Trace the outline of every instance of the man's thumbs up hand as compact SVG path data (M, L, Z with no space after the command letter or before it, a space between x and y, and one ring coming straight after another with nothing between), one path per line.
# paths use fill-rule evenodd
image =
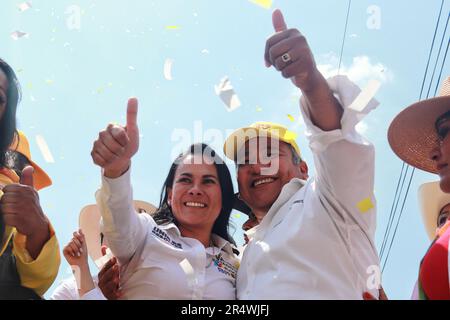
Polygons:
M282 13L279 9L273 11L272 20L273 26L276 33L267 40L265 50L265 62L267 67L273 66L282 73L283 77L291 79L295 85L303 91L309 91L314 85L314 81L317 79L319 71L318 71L311 51L305 37L296 29L288 29Z

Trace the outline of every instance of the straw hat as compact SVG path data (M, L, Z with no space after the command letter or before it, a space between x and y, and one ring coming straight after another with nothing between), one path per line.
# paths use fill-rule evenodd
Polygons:
M16 135L9 149L16 152L20 153L26 157L30 164L34 169L33 178L35 190L40 190L51 185L52 181L51 179L43 169L32 160L30 149L29 141L25 135L22 131L18 130L18 138Z
M79 217L79 227L83 232L85 236L88 252L91 258L95 261L102 257L101 247L100 226L101 214L96 204L92 204L84 207L81 211ZM143 201L135 200L133 205L138 213L142 213L144 212L151 215L156 212L157 208L151 204L147 202Z
M450 203L450 194L445 193L441 190L439 185L439 181L422 184L418 190L418 194L419 204L425 228L428 236L430 240L434 240L436 236L437 222L437 218L443 207Z
M388 131L388 139L391 147L395 154L405 162L412 166L425 171L433 173L437 173L437 169L435 164L430 158L430 154L433 149L438 146L438 137L435 127L435 123L438 117L450 110L450 76L443 81L439 96L434 98L418 102L408 107L398 114L392 122Z

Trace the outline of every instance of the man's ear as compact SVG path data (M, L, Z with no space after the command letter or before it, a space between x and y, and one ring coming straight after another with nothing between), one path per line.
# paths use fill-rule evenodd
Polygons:
M307 180L309 178L308 171L308 167L305 161L301 161L298 166L299 166L302 175L302 179L304 180Z

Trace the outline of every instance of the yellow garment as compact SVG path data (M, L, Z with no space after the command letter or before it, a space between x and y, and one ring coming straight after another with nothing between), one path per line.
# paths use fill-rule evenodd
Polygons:
M16 265L18 273L20 277L22 286L32 289L38 294L42 296L50 287L53 283L58 273L60 262L59 246L53 227L49 224L51 237L43 247L38 257L34 261L26 249L26 236L16 232L13 241L13 253L16 258Z
M14 228L6 226L5 235L0 245L0 256L2 255L7 245L14 234L13 247L13 254L16 258L16 267L21 280L21 285L34 290L37 294L42 296L52 284L58 273L60 261L59 245L53 227L49 223L50 233L50 238L43 247L37 258L34 261L26 249L26 236L21 234ZM13 183L19 183L19 178L12 170L4 169L0 169L0 187ZM0 190L0 199L3 194Z

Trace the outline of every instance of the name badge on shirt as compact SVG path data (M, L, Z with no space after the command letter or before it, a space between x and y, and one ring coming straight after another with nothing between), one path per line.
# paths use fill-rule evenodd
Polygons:
M231 277L236 280L237 270L238 270L236 266L235 266L231 263L223 259L222 255L218 254L213 258L213 262L216 267L217 267L218 271Z

